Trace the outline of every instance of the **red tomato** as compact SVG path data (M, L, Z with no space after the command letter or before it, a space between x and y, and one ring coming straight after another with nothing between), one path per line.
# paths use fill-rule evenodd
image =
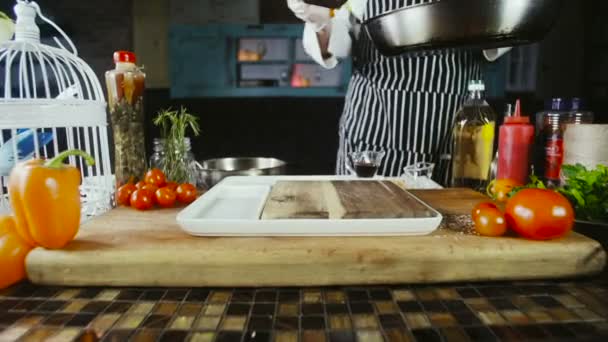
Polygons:
M145 189L138 189L132 193L130 201L131 206L139 210L146 210L151 209L154 205L154 193L149 190Z
M569 201L563 196L555 191L542 189L524 189L509 199L506 205L505 217L510 228L514 230L523 237L536 240L545 240L558 238L564 236L572 229L574 222L574 211Z
M170 208L174 206L175 204L177 195L174 191L167 187L165 187L158 189L155 193L155 200L158 205L164 208Z
M176 190L177 198L179 202L186 204L192 203L196 199L197 193L197 191L194 185L188 183L184 183L184 184L179 185Z
M153 193L155 193L159 188L159 187L153 184L145 184L144 186L139 189L144 189L148 190Z
M481 211L482 210L486 208L493 208L497 209L497 207L495 203L491 202L481 202L474 207L472 211L472 219L474 222L479 215Z
M479 204L476 208L478 210L477 214L474 218L475 229L480 235L485 236L493 236L491 237L501 236L505 234L507 230L507 226L505 218L501 211L495 206L483 206L483 202L481 207Z
M165 187L170 189L175 192L177 190L178 184L178 183L170 181L166 183Z
M159 188L164 187L166 183L166 178L164 173L160 170L156 168L149 170L145 175L144 179L147 184L151 184L156 185L158 189Z
M140 181L134 185L137 187L135 188L139 189L143 188L146 184L144 181Z
M493 199L499 202L504 202L508 200L508 195L515 187L522 186L518 181L510 179L498 179L491 182L487 189L487 194Z
M129 184L124 185L119 188L118 189L116 193L116 200L118 205L129 206L130 204L130 198L133 192L137 189L135 185L131 183L127 183Z

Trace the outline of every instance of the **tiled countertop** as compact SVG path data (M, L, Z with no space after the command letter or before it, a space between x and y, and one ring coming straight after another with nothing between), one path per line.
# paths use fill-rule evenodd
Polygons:
M576 281L461 284L418 286L396 286L313 288L208 289L204 288L173 289L161 288L72 288L40 287L25 283L0 292L0 340L49 341L126 341L292 341L440 341L497 340L510 341L533 340L573 340L608 341L608 281L597 278Z

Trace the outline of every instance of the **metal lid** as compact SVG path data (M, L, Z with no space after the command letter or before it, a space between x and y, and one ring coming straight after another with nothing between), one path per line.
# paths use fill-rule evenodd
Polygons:
M475 91L485 91L485 85L482 80L473 80L469 82L468 89L470 92Z

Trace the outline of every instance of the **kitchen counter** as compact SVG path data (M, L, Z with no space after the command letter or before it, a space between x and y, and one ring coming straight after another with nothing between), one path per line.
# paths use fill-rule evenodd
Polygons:
M483 283L437 285L311 288L88 288L42 287L24 283L0 292L0 341L12 341L20 338L24 341L54 340L59 341L122 341L130 338L136 341L177 341L188 339L196 341L433 341L504 340L605 340L608 336L608 280L603 276L589 279L546 282Z

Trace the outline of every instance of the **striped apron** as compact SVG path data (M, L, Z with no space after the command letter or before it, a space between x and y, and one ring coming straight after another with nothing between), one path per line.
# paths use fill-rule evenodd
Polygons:
M353 43L353 71L339 128L340 141L336 169L337 174L347 174L346 164L349 152L358 151L381 150L386 152L379 174L386 176L400 176L405 166L424 161L437 163L434 176L435 180L442 184L449 184L451 142L450 135L455 113L466 98L468 81L480 78L480 58L470 51L460 50L443 50L425 54L385 57L380 54L364 30L361 30ZM393 10L434 0L368 0L363 21Z

